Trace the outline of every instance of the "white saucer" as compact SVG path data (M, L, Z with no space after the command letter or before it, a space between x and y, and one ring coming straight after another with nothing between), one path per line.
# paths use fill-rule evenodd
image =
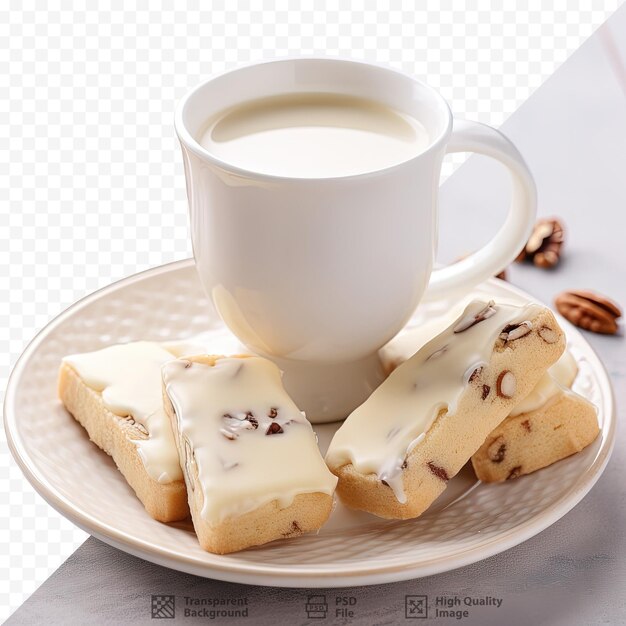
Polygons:
M200 549L190 523L167 525L155 521L148 516L108 456L98 450L56 399L56 377L60 359L66 354L97 349L109 343L139 339L166 340L206 333L221 342L229 335L205 299L191 259L163 266L122 280L83 299L51 322L29 345L15 367L8 386L5 404L5 427L10 448L29 481L52 506L83 529L115 547L161 565L202 576L243 583L295 587L333 587L382 583L419 577L446 571L486 558L518 544L548 527L575 506L599 478L610 456L615 436L614 402L609 377L595 353L577 330L560 318L581 371L574 388L595 403L598 408L602 434L585 451L537 473L499 485L479 484L466 466L426 514L417 520L389 521L347 510L339 502L327 525L317 534L278 542L223 557L207 553ZM510 300L530 300L527 295L508 284L494 279L476 291L478 295ZM450 307L450 303L441 302L420 308L411 324ZM321 445L324 449L338 424L316 425Z

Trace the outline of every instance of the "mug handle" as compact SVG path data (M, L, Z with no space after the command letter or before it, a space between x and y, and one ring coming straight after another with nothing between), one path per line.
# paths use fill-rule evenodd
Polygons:
M446 148L446 153L467 152L476 152L493 158L499 161L509 170L512 181L512 197L508 214L504 223L497 233L484 247L458 262L451 265L433 270L425 297L438 297L447 292L466 291L498 273L512 262L525 245L531 233L536 214L536 187L532 176L522 156L510 140L497 130L491 127L477 122L462 120L455 120L453 130Z

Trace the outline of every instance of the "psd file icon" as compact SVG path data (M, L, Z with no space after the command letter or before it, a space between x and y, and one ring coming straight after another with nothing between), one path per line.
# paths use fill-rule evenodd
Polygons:
M306 611L308 619L323 619L327 617L328 607L325 595L313 595L308 597L306 605Z

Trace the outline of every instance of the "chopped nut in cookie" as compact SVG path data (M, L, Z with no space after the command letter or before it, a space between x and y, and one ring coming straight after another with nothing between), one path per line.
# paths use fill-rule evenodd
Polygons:
M501 463L504 459L506 455L506 444L503 437L499 437L495 439L489 447L487 452L490 460L494 463Z
M543 341L548 344L553 344L557 342L559 338L558 333L553 329L547 326L543 326L538 330L538 334Z
M513 468L512 468L510 472L507 477L507 480L515 479L521 475L522 466L517 466Z
M269 425L269 426L266 432L266 435L279 434L284 432L282 427L278 424L279 423L274 422Z
M463 332L475 325L491 317L496 314L496 307L495 302L491 299L483 309L474 314L470 313L462 318L454 327L453 332L456 334Z
M518 324L510 324L504 327L499 337L506 342L511 342L521 338L529 334L532 329L532 323L529 321L525 321Z
M446 483L449 479L449 476L445 469L437 465L432 462L428 462L427 465L431 473Z
M479 378L482 373L483 369L483 367L478 367L473 370L469 378L468 382L472 383Z
M510 398L514 396L516 390L517 382L514 374L508 370L504 370L498 377L497 382L497 393L499 397Z

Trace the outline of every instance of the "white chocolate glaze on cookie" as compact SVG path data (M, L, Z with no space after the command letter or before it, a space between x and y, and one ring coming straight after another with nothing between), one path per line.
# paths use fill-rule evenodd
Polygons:
M279 369L274 363L259 357L223 357L216 360L214 365L181 359L169 362L163 366L162 372L165 391L175 411L178 430L192 459L205 497L201 517L211 524L217 524L231 516L237 516L275 500L285 509L298 494L319 492L333 495L337 479L328 469L318 449L316 437L309 422L284 390Z
M544 375L531 393L518 404L511 412L512 416L538 409L558 393L561 387L570 388L575 380L578 370L576 362L570 352L566 351L557 362ZM390 372L398 366L407 360L444 328L447 324L445 318L430 321L419 327L409 330L390 342L381 351L381 361L386 371Z
M384 371L388 374L416 353L420 348L450 325L463 311L465 307L460 303L452 306L450 310L422 321L419 325L402 331L379 350L379 356Z
M351 464L359 474L375 474L393 489L399 503L406 502L401 468L407 454L424 436L442 409L454 414L458 400L467 387L471 375L481 367L489 363L496 341L506 329L509 342L514 342L528 332L529 320L536 317L543 308L532 303L523 307L473 301L452 325L426 344L412 357L392 372L388 379L375 391L369 399L349 416L332 440L326 458L328 464L333 467ZM515 392L508 388L516 381L498 380L498 393L507 396Z
M148 439L136 441L137 449L148 474L161 484L183 479L175 443L169 421L162 405L161 365L175 357L156 342L139 341L126 344L114 345L97 351L67 356L62 361L75 371L87 386L101 393L103 403L108 410L119 416L130 416L148 432Z

